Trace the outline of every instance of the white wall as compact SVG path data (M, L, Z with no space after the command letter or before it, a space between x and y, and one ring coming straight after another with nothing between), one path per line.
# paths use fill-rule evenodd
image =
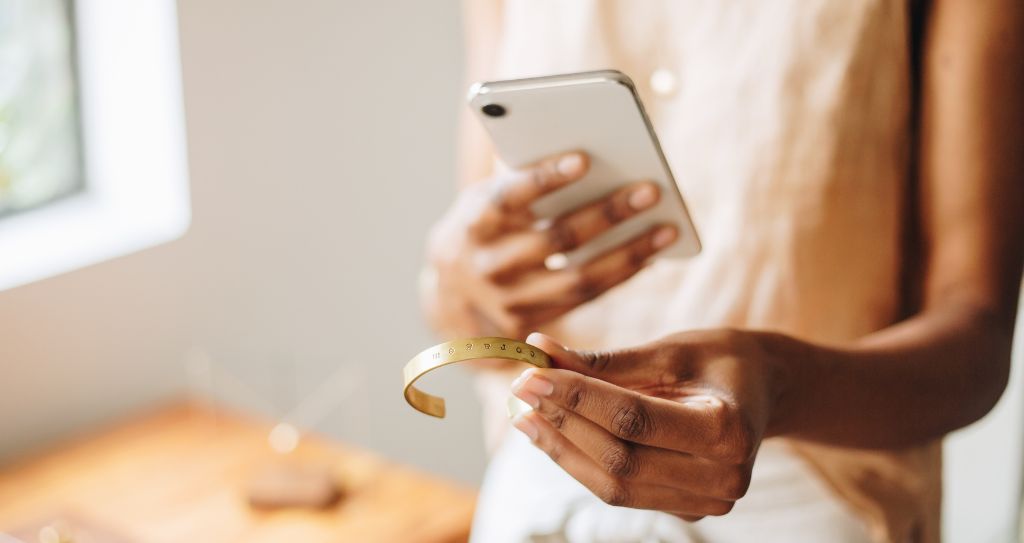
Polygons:
M448 371L438 382L451 400L450 418L439 422L414 412L402 401L400 368L411 356L434 341L418 316L415 283L427 227L442 211L453 194L454 121L463 99L458 1L181 0L179 10L193 199L193 225L183 240L0 294L0 455L9 457L69 432L78 432L180 393L186 386L184 363L202 353L271 403L263 410L280 413L343 363L358 364L366 380L362 387L317 427L326 433L372 447L389 456L470 481L478 479L484 462L477 412L466 376ZM212 391L234 402L259 407L261 403L220 382Z
M1003 543L1021 540L1020 519L1020 502L1022 494L1022 468L1024 464L1024 319L1018 318L1016 329L1013 362L1008 386L996 407L980 421L954 433L944 441L944 481L943 521L944 539L952 543ZM1024 296L1020 305L1024 309Z

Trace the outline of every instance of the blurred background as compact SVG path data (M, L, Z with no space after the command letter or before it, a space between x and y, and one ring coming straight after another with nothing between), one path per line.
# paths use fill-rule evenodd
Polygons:
M479 483L486 462L477 406L469 376L459 371L437 372L425 386L448 397L449 417L441 422L415 412L402 400L400 369L409 358L436 341L420 316L415 287L428 228L454 197L455 122L464 102L459 1L180 0L169 14L178 31L188 177L180 175L186 209L150 243L138 242L125 251L105 250L37 280L18 274L0 293L0 465L15 465L112 424L187 396L208 398L239 412L290 423L470 487ZM1019 344L1011 387L994 414L951 439L947 445L947 533L952 541L996 541L1007 535L1020 494L1022 403ZM23 254L13 252L15 227L82 187L55 178L35 192L14 186L25 165L9 150L0 157L0 250L0 272L12 270ZM11 113L18 82L0 73L0 121L0 151L17 127ZM0 64L16 57L18 28L1 18L29 4L0 0ZM21 95L21 107L76 103L74 93ZM66 73L29 71L37 88L64 89L74 80ZM73 140L59 138L52 151L65 171L78 160ZM75 125L74 111L60 111L47 121L53 130L90 132ZM45 60L62 63L62 37L43 31ZM153 163L140 165L159 177L167 169ZM993 499L1012 506L992 509ZM977 540L979 528L993 532ZM62 6L58 0L34 6Z
M0 456L10 457L201 386L224 400L281 417L343 365L352 367L359 387L341 385L339 401L315 420L315 429L467 483L479 480L485 462L478 418L468 379L458 371L441 373L430 386L449 395L450 418L438 422L413 411L402 401L400 369L409 358L435 342L420 317L415 289L427 229L451 199L454 189L455 120L464 99L459 2L452 0L438 2L182 0L178 10L191 194L191 226L180 240L0 292L0 414ZM19 255L0 255L1 267Z

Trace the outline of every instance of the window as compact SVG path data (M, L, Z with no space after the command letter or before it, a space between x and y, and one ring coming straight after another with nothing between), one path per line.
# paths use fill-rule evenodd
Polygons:
M173 0L0 0L0 291L173 239L185 232L189 219L187 176L175 6Z
M80 189L84 179L82 170L77 95L73 57L73 39L69 5L61 0L39 0L32 2L0 2L0 217L39 206Z

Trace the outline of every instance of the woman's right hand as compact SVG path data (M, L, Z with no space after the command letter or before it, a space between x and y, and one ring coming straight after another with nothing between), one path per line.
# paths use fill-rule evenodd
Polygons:
M613 226L655 205L659 197L658 186L651 182L632 183L554 219L540 228L529 206L539 198L581 179L590 166L586 155L575 152L548 158L529 168L504 173L465 188L431 232L428 245L428 262L437 274L432 292L424 292L428 312L439 330L452 335L496 335L519 338L625 281L645 266L650 256L673 242L678 234L673 226L657 226L587 262L551 271L544 264L549 255L568 252L590 241Z

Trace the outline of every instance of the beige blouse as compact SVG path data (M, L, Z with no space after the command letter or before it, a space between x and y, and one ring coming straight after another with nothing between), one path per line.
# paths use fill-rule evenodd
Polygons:
M573 0L509 0L501 7L499 45L490 78L510 78L606 68L617 68L634 78L702 239L704 252L689 261L659 261L625 284L569 314L544 330L571 345L588 348L614 348L642 343L679 330L724 326L775 330L818 342L846 342L890 325L898 318L902 258L901 235L908 166L909 77L907 2L879 0ZM872 452L793 442L788 443L868 525L877 541L938 541L940 444L900 451ZM489 400L505 402L504 395L489 394Z

